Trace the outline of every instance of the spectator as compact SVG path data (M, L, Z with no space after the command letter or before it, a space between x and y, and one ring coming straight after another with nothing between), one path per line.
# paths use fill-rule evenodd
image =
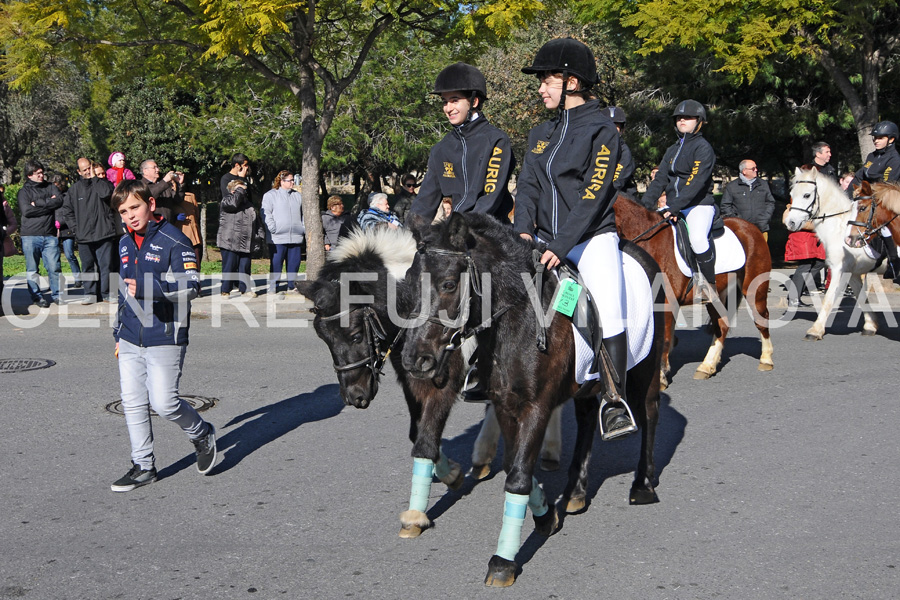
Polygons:
M393 209L398 218L401 222L405 220L406 215L416 196L415 188L416 180L414 176L410 174L404 174L401 178L401 187L397 197L399 197L395 204Z
M275 252L272 258L270 279L268 293L276 293L283 266L286 262L288 290L294 292L294 285L301 263L305 229L302 213L302 195L293 189L294 178L290 171L281 170L273 182L273 188L264 195L262 201L262 214L267 229L275 246Z
M69 265L74 278L74 283L73 287L78 288L82 287L81 270L78 259L75 253L75 236L70 225L66 220L63 207L60 207L55 213L57 235L60 245ZM68 184L65 177L61 173L53 172L47 178L50 183L56 186L59 191L63 196L65 203L65 195L68 189Z
M854 178L854 173L845 173L841 176L839 181L841 188L849 193L852 193L852 190L849 189L850 185Z
M96 162L92 162L91 165L93 170L93 174L95 178L102 179L107 179L106 171L101 164Z
M249 174L250 170L249 162L247 157L241 153L236 153L231 158L230 165L230 171L222 176L220 183L220 191L223 197L229 194L227 187L230 182L236 179L242 180L246 186L248 183L247 178Z
M110 274L118 269L118 262L114 254L117 238L122 232L121 220L108 204L114 188L108 179L97 178L91 162L82 156L76 163L81 178L68 189L63 205L62 214L67 223L73 228L78 245L84 274L97 274L83 277L84 291L83 304L91 304L100 301L108 302L110 297Z
M442 200L440 207L436 216L433 221L433 224L440 222L448 218L452 212L453 206L451 197L446 196L442 198Z
M202 236L199 225L200 219L200 211L195 193L186 192L182 201L176 208L179 219L174 223L191 242L196 254L198 262L203 260L203 245ZM179 218L183 215L183 219Z
M721 209L723 217L739 217L756 225L763 233L765 238L768 239L769 222L775 209L775 201L767 182L760 180L756 163L752 160L746 159L739 164L739 178L728 183L725 188L721 203Z
M388 202L387 195L379 192L371 194L369 200L369 208L360 215L358 219L360 227L365 231L379 225L383 224L393 229L400 227L401 223L397 218L390 210Z
M132 467L125 475L111 484L112 492L126 492L157 481L150 408L164 418L177 424L188 436L195 448L197 471L206 476L215 466L216 453L215 428L201 417L193 407L179 397L178 391L188 340L190 317L190 301L199 294L200 286L196 258L186 238L171 223L156 219L153 212L155 202L146 183L131 180L121 183L114 192L111 203L126 225L128 233L119 240L119 254L122 265L123 284L119 289L119 307L114 331L121 389L121 400L130 442Z
M131 170L125 167L125 155L120 152L114 152L109 155L109 167L106 171L106 177L114 187L118 185L127 179L136 179Z
M59 278L61 269L58 239L56 235L55 212L62 204L63 197L56 187L44 182L44 169L42 164L35 160L27 160L24 171L26 179L17 196L17 202L22 216L21 231L23 252L26 259L26 274L32 302L43 308L49 307L49 302L42 296L39 275L39 266L42 259L49 276L51 298L54 303L59 304Z
M174 223L177 219L176 207L183 201L183 192L182 188L184 177L183 173L169 170L161 179L157 163L153 160L144 160L140 166L143 181L149 186L152 197L156 200L156 212L168 221Z
M837 173L834 167L830 162L832 152L829 144L825 142L821 141L812 146L813 156L813 166L821 173L837 181L838 180Z
M3 304L3 291L4 285L3 258L6 256L12 256L16 254L16 248L11 237L11 235L17 231L18 225L12 210L4 196L5 192L5 187L0 185L0 214L0 316L4 315Z
M333 195L327 199L327 210L322 212L322 219L325 243L325 250L330 251L337 243L339 239L346 236L357 226L351 215L344 213L345 208L341 199L338 195Z
M229 297L233 288L238 287L240 293L252 298L258 295L250 288L251 253L262 232L258 230L258 213L252 202L245 182L239 178L234 178L226 188L227 193L220 203L220 218L217 243L222 255L222 271L223 275L221 291L222 296Z

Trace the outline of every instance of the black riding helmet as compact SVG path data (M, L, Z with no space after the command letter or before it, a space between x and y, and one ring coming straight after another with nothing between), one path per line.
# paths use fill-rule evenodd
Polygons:
M521 71L526 74L534 74L540 77L540 73L562 73L564 82L570 76L574 76L582 82L582 92L587 92L597 81L596 61L590 48L581 42L572 38L560 38L545 43L538 51L531 66L522 68ZM565 97L568 93L567 88L563 84L560 111L565 105Z
M883 121L876 124L873 128L871 135L874 137L880 137L885 136L889 138L894 138L895 140L900 136L900 132L896 123L889 121Z
M695 129L693 133L696 133L707 120L706 110L702 104L695 100L687 99L678 104L672 115L673 119L677 119L679 117L693 117L698 119L697 127Z
M474 110L483 110L483 104L487 100L486 81L480 70L473 66L462 62L457 62L443 69L438 75L435 81L434 88L431 93L438 95L447 92L460 91L468 94L470 105L466 122L468 123ZM481 99L476 108L475 105L476 97Z
M605 107L601 112L610 118L614 124L621 125L625 126L626 122L626 115L624 111L620 108L614 106Z

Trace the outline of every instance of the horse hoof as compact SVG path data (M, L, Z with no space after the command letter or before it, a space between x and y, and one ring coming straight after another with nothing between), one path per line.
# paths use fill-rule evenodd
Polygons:
M761 371L770 371L774 369L774 365L769 363L760 363L758 366L758 370Z
M481 481L485 479L490 475L491 471L491 467L490 463L482 465L473 465L471 473L472 477L476 480Z
M487 587L509 587L515 582L517 566L515 562L507 560L499 556L495 555L490 558L487 575L484 582Z
M653 487L644 485L634 485L631 489L629 497L629 505L642 505L651 504L659 502L658 497Z
M416 510L407 510L400 514L401 526L399 536L406 539L415 538L421 535L424 530L430 527L432 523L424 512Z
M693 378L695 380L706 380L710 378L712 374L699 370L699 369L694 373Z
M862 336L872 336L876 335L876 331L864 329L861 333Z
M580 512L586 509L586 498L582 496L580 497L574 497L569 499L566 506L566 514L575 514Z
M464 482L465 476L462 472L459 464L453 461L449 461L451 467L451 471L446 477L440 480L451 490L457 490L461 488Z
M542 458L540 461L540 468L542 471L551 472L556 471L560 468L560 464L559 460L552 459L548 458Z
M661 377L660 380L660 391L665 391L668 387L668 381L666 377Z
M557 531L559 524L559 518L555 506L550 506L547 512L540 517L534 517L535 531L539 534L548 537L552 535Z
M819 336L814 334L808 334L804 337L806 341L821 341L823 336Z

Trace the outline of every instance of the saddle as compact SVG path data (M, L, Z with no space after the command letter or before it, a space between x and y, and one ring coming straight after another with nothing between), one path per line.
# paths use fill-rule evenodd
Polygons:
M692 272L696 273L698 269L695 255L690 245L688 228L684 218L679 218L674 224L676 242L678 250L685 262L690 268ZM724 222L719 212L718 207L716 207L716 212L709 233L709 239L711 246L714 240L721 237L725 232Z

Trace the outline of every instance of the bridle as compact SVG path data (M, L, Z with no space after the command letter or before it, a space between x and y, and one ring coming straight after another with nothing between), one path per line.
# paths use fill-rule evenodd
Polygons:
M386 358L403 333L402 328L390 344L383 348L383 344L387 341L387 334L375 310L369 304L345 310L329 316L318 316L320 322L327 322L337 320L358 311L363 311L363 323L365 342L368 347L368 355L363 359L350 363L342 364L334 363L333 368L337 374L361 368L369 368L376 383L383 373L382 369Z
M468 327L471 311L471 303L474 298L483 298L480 274L470 253L436 248L429 248L422 242L417 250L421 254L426 255L450 257L464 259L466 263L467 284L461 286L460 309L459 315L448 325L447 321L435 316L416 313L410 314L410 319L417 321L424 318L423 322L427 322L444 327L442 336L451 335L448 342L442 349L435 368L435 375L433 379L436 386L441 387L446 383L445 366L451 354L462 346L465 341L489 328L494 320L509 310L511 306L507 305L497 310L481 323L473 327Z
M823 215L819 215L819 200L818 187L815 180L796 180L793 185L804 183L813 185L814 195L813 202L806 208L797 207L791 204L791 210L795 210L807 214L807 219L804 220L812 221L819 220L823 221L828 218L841 215L850 212L850 209L835 213Z
M867 242L878 230L888 225L900 216L896 214L889 220L881 224L874 224L877 205L879 201L872 195L867 196L860 196L856 198L857 201L862 200L871 200L868 209L868 216L864 222L859 220L855 221L848 221L849 225L863 229L862 233L858 235Z

